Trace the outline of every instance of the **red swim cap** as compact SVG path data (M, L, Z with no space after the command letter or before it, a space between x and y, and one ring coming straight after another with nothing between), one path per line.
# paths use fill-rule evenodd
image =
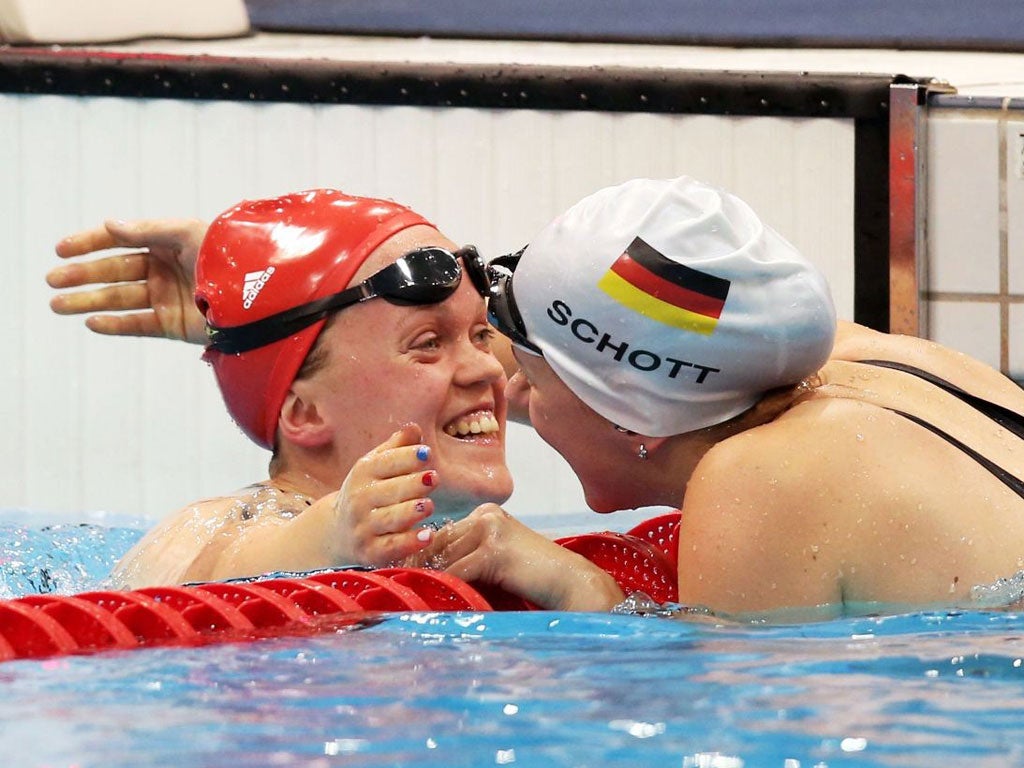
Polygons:
M322 189L291 194L276 198L243 202L218 216L210 226L200 248L196 266L196 303L210 325L234 328L345 289L368 256L387 239L409 226L431 223L412 210L392 201L350 196L336 190ZM233 419L255 443L273 450L279 413L288 390L325 323L323 319L289 337L240 354L230 354L208 349L204 357L212 366L226 406Z

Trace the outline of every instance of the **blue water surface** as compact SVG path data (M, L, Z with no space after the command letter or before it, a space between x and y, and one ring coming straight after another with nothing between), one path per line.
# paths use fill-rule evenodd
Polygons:
M927 612L779 626L722 623L705 617L671 618L608 614L524 613L415 613L368 616L322 635L181 648L163 647L0 663L0 745L5 766L135 767L140 766L659 766L710 768L840 766L1024 766L1024 619L1014 612ZM102 561L139 533L99 530L76 539L80 547L103 539ZM66 530L53 532L54 541L66 541Z
M86 522L45 522L45 516L25 514L16 510L0 510L0 599L30 594L71 594L102 586L116 562L142 535L146 527L143 521L96 514ZM33 522L19 522L18 517Z
M1024 760L1020 617L1001 613L920 614L793 627L731 627L666 619L598 614L395 614L323 636L187 648L161 648L6 663L0 667L4 695L0 701L0 732L7 766L491 766L853 766L1020 765Z

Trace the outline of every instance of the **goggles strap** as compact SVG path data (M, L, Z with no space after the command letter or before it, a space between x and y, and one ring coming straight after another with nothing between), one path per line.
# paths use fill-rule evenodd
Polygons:
M426 248L407 254L360 283L339 292L240 326L220 328L207 323L208 347L226 354L241 353L282 340L327 317L330 313L378 296L394 303L420 305L438 303L448 298L459 286L463 272L469 273L474 286L482 296L486 296L486 288L489 283L481 257L473 246L467 246L454 253L441 248ZM390 270L401 269L400 262L424 251L442 252L454 260L457 278L452 285L436 285L437 294L429 299L412 299L401 296L400 289L393 291L375 289L374 282L383 282L382 276ZM459 264L460 256L465 266L464 270ZM413 283L410 287L420 285Z

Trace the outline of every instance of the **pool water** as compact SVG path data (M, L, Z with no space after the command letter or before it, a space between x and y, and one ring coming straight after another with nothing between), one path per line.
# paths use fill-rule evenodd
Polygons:
M141 537L143 530L139 525L112 525L107 522L54 523L47 525L24 525L10 520L18 513L0 510L0 598L4 599L29 594L70 594L100 587L120 557Z
M1012 612L966 611L918 613L781 626L722 624L703 617L680 619L633 615L542 613L416 613L375 616L325 635L184 648L167 647L1 663L0 734L4 766L460 766L727 766L1024 766L1024 618ZM91 552L101 562L138 534L95 525L89 536L77 535L79 547L104 541L107 553Z

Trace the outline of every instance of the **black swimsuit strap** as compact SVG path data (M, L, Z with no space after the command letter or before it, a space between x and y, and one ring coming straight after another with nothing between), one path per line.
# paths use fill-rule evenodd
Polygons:
M943 430L918 417L896 409L887 408L892 412L904 417L941 437L954 446L958 448L985 468L1024 500L1024 482L1015 476Z
M861 360L857 362L880 367L884 367L908 373L916 376L942 389L968 404L1017 436L1024 439L1024 416L1003 406L967 392L959 387L927 371L905 364L882 360Z
M971 394L935 375L910 365L881 360L860 360L861 363L898 370L918 377L938 387L960 399L1014 434L1024 439L1024 416L1000 405ZM943 430L918 417L897 409L887 409L927 429L945 440L975 460L1024 500L1024 482L1015 476Z

